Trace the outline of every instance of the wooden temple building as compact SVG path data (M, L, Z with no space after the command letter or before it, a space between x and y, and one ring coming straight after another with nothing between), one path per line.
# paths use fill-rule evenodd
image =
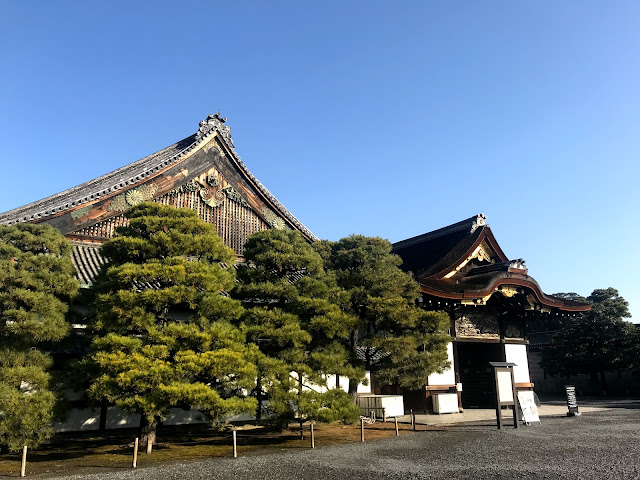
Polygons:
M495 239L483 213L449 226L393 244L393 252L403 258L402 268L413 273L420 286L422 296L420 302L424 309L446 311L449 315L452 341L449 347L449 357L452 367L443 373L430 376L425 391L405 393L405 407L420 410L432 409L432 395L454 393L458 396L458 408L479 407L491 408L495 406L495 378L489 361L503 361L515 363L514 372L516 389L532 389L528 360L527 322L541 316L576 315L590 309L589 305L558 298L544 293L536 281L530 275L523 259L509 260Z
M142 159L100 177L39 201L0 214L0 224L13 224L21 222L48 223L60 230L73 244L73 260L83 287L89 287L105 260L99 254L100 245L115 235L116 228L126 224L125 210L147 200L196 210L202 219L215 225L218 233L241 259L246 240L252 233L270 228L298 230L310 243L318 239L280 203L251 173L236 153L229 128L218 113L200 122L196 133ZM405 408L430 409L433 393L453 393L457 395L458 408L492 406L496 388L489 361L509 361L517 364L515 375L518 388L532 388L528 365L526 319L532 316L574 314L587 310L588 306L546 295L528 273L523 260L509 260L503 252L481 214L447 227L393 244L393 251L403 259L403 268L412 272L420 284L422 308L447 311L450 317L452 341L448 348L452 369L431 376L425 390L417 392L405 392Z
M217 113L200 122L198 132L142 159L100 177L39 201L0 214L0 224L13 224L21 222L48 223L59 229L73 244L73 258L82 286L89 286L104 262L99 253L100 245L115 235L116 228L128 222L123 213L130 207L145 201L154 201L171 206L194 209L202 219L215 225L219 236L241 257L246 240L253 233L270 228L298 230L310 242L318 239L290 213L250 172L237 154L225 119Z

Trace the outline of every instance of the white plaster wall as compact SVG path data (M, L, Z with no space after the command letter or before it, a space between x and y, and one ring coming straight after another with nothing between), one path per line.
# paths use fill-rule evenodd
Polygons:
M168 414L163 422L164 425L174 425L191 424L206 423L207 419L200 411L192 409L188 410L184 410L179 408L171 408Z
M108 407L107 411L106 426L107 429L127 428L135 428L140 426L140 415L136 414L132 415L116 407Z
M383 414L383 409L387 417L399 416L404 415L404 410L403 395L362 395L357 397L357 403L363 416L369 416L372 410L373 410L376 416L381 417Z
M428 386L447 385L455 385L455 374L453 366L454 359L453 358L453 344L454 343L450 342L447 347L448 359L450 363L450 367L442 373L434 373L428 377Z
M514 344L505 344L505 356L507 362L511 362L517 364L514 368L514 379L515 383L529 383L530 381L527 352L526 345Z
M62 422L54 422L53 426L54 432L69 432L84 431L99 430L99 425L100 409L90 409L92 408L80 409L75 408L70 411L69 412L66 420Z
M369 371L365 371L365 377L367 381L367 385L366 386L362 383L358 385L357 389L357 393L359 394L364 393L371 393L371 376ZM346 379L347 385L347 392L348 390L348 379Z

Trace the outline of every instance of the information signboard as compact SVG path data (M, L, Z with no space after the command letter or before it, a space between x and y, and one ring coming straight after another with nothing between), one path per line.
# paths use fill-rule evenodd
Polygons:
M518 391L517 394L518 400L522 414L522 418L528 426L532 422L536 422L540 423L539 415L535 401L534 395L534 391L528 390L530 391Z
M514 401L513 395L512 380L512 372L509 370L502 371L498 371L497 374L498 387L499 401L501 403L508 403Z
M566 396L567 398L568 411L567 416L579 416L580 414L578 408L575 390L575 386L565 385Z
M502 428L502 407L511 407L513 415L514 428L518 428L518 423L516 398L516 391L513 373L513 368L516 364L508 362L489 362L492 367L494 367L496 388L496 413L498 430Z

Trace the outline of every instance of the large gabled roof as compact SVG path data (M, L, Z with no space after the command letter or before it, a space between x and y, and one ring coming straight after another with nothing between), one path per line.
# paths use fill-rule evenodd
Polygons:
M35 202L0 214L0 224L12 224L24 222L45 222L54 223L65 234L78 227L76 222L54 220L79 210L85 209L127 191L156 177L206 145L216 137L248 184L252 185L265 202L274 209L295 228L311 241L317 240L316 236L312 233L294 216L260 183L236 154L229 128L225 123L226 119L215 113L200 123L198 132L172 145L128 165L77 186ZM101 220L109 216L104 214Z
M544 293L536 281L529 275L523 259L509 260L500 247L492 233L483 213L446 227L393 244L393 252L401 257L403 261L402 268L413 273L419 283L423 293L437 297L466 302L472 301L483 302L495 292L516 292L522 295L527 295L544 307L568 311L582 311L589 310L589 305L552 296Z

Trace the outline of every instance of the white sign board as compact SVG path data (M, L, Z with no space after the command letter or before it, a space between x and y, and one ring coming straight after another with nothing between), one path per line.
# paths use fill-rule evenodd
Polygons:
M529 390L529 391L517 391L518 400L522 414L524 420L527 425L532 422L536 422L540 423L538 412L534 397L534 392Z
M511 375L511 371L498 371L497 374L499 395L499 399L498 399L500 403L509 402L514 402Z

